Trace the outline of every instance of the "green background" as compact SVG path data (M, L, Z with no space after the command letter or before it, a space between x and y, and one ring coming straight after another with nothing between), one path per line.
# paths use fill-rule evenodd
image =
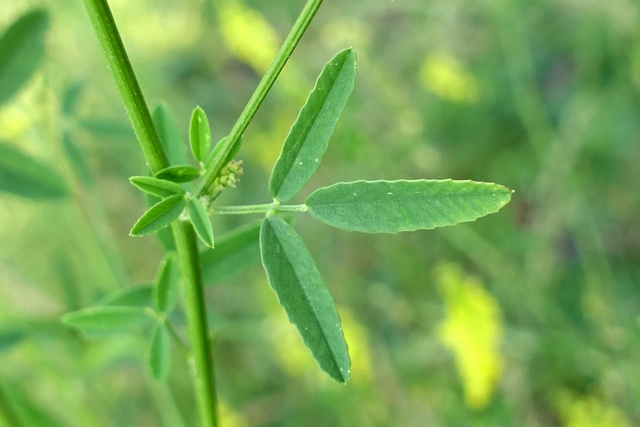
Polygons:
M295 222L338 305L352 359L351 381L345 386L334 382L319 369L279 306L258 261L235 276L207 288L211 326L218 333L214 350L223 426L631 426L640 424L640 118L640 4L633 0L538 0L326 1L246 134L240 154L245 170L237 189L224 192L219 204L269 203L267 180L288 131L324 63L342 48L352 47L359 57L357 85L316 175L293 203L300 203L317 187L358 179L468 179L500 183L515 190L511 203L497 214L457 227L393 235L364 235L332 229L300 213ZM27 426L87 426L194 425L197 417L187 363L175 346L168 386L152 381L144 360L153 327L129 334L87 338L59 324L61 314L89 306L116 290L153 281L163 250L154 237L129 238L130 227L145 210L145 200L126 178L145 173L144 161L80 1L0 0L0 32L32 7L44 7L50 15L44 55L36 71L0 109L0 139L55 169L71 192L52 201L0 192L0 413L17 413ZM110 4L149 105L165 100L179 119L186 140L191 110L198 104L208 113L214 142L228 132L303 5L303 1L115 0ZM213 217L215 236L254 218ZM185 328L180 311L174 319L180 332Z

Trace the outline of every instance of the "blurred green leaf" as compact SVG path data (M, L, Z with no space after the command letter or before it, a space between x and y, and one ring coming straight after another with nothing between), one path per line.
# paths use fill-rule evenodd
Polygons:
M199 178L200 174L200 170L194 167L186 165L181 165L177 166L170 166L156 173L156 178L167 180L177 183L189 182Z
M147 176L134 176L129 179L132 184L144 192L161 198L169 197L175 195L185 195L185 190L180 185L170 181Z
M166 254L161 264L155 286L155 304L159 312L169 312L174 309L178 299L179 287L179 271L174 252L171 252Z
M7 422L6 427L28 427L32 426L43 427L55 427L60 426L60 421L46 411L41 407L42 403L40 399L23 389L21 384L13 384L9 383L5 384L0 383L0 410L3 410L4 419ZM0 422L4 421L0 415Z
M355 85L356 71L356 55L350 48L340 52L326 64L306 102L301 110L284 143L281 153L274 166L269 183L269 192L272 197L280 201L287 201L296 195L306 184L319 166L322 157L328 146L328 142L337 124Z
M177 219L185 208L186 202L183 195L174 195L162 200L145 212L139 220L135 223L130 232L131 236L143 236L160 230L168 226L176 219Z
M209 122L205 112L198 106L193 111L190 124L190 142L191 150L195 159L199 162L204 162L208 155L211 148L211 134Z
M122 306L145 307L153 307L153 302L154 286L147 284L142 284L129 287L125 289L116 291L112 293L102 300L97 306Z
M496 184L468 181L438 180L417 180L413 181L400 180L396 181L360 181L336 184L316 190L307 198L306 203L312 216L322 222L344 230L372 233L392 233L447 226L474 220L480 217L496 212L509 202L511 197L511 189Z
M214 236L210 218L205 207L201 201L197 199L190 199L187 204L189 215L196 232L202 241L209 247L214 248Z
M37 159L25 154L11 144L0 142L0 191L5 191L19 196L31 198L61 198L69 195L69 190L64 180L53 168Z
M68 326L80 329L84 331L103 331L101 332L131 330L145 325L150 322L153 318L150 314L148 309L139 307L121 306L105 306L88 308L65 314L61 317L61 321Z
M82 151L72 139L68 132L65 132L62 139L64 151L72 166L74 171L81 183L87 187L91 187L93 185L94 181L89 168L86 157Z
M0 353L7 351L19 344L26 336L24 329L20 328L15 328L3 327L0 331Z
M148 354L148 365L151 373L154 378L159 381L165 381L170 371L171 359L171 352L170 337L165 325L159 325L155 331L150 342Z
M70 85L64 93L62 98L61 105L61 110L65 116L72 116L75 112L77 108L78 102L84 90L86 85L86 81L76 81Z
M216 239L216 249L205 249L201 254L201 261L203 272L203 276L205 284L213 284L221 282L233 276L250 265L260 260L260 252L259 239L261 222L259 221L235 229L222 235Z
M0 37L0 103L4 102L19 90L23 84L29 80L45 53L44 34L48 27L48 16L46 11L36 9L26 13L16 20Z
M347 382L350 372L350 361L347 347L340 324L340 320L332 297L322 280L315 263L300 237L287 222L276 216L270 215L263 220L260 235L260 244L263 264L271 286L276 293L291 322L297 327L305 343L322 369L337 381Z
M157 105L152 114L152 118L154 125L166 152L171 164L186 164L188 160L184 147L184 143L178 122L170 108L163 100Z

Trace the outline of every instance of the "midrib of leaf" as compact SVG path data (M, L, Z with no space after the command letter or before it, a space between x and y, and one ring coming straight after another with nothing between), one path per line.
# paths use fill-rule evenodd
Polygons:
M344 376L341 369L337 362L338 358L333 348L330 344L327 338L327 334L322 325L318 320L318 314L313 304L312 304L306 289L303 285L299 287L302 288L305 299L308 305L311 309L314 315L313 320L319 327L322 332L322 337L330 351L332 355L332 361L336 369L344 379ZM299 284L303 282L298 275L298 273L294 267L290 256L288 251L286 247L288 245L283 245L280 238L279 233L275 233L278 239L279 244L286 256L287 261L289 266L294 273ZM304 338L302 333L299 334L302 336ZM272 227L272 229L276 229Z
M342 63L338 72L337 73L337 78L331 88L327 93L325 97L322 99L321 106L318 113L313 121L313 124L305 131L301 132L304 136L304 138L299 146L299 147L303 147L307 141L308 137L317 126L318 122L317 118L324 112L327 106L327 101L330 97L332 93L336 90L336 83L340 81L342 71L345 67L347 60L345 59ZM287 171L287 176L291 170L295 165L303 152L300 148L294 160L288 167L286 171ZM279 190L280 192L284 184L284 180Z
M386 199L381 198L340 202L333 203L313 204L317 207L324 207L339 206L357 204L380 204L385 206L389 204L390 201L395 202L400 202L407 201L412 202L414 199L410 197L390 198ZM431 195L431 199L424 201L426 202L439 201L439 199L449 198L447 200L458 201L458 205L460 199L466 198L470 195L473 196L473 193L466 194L446 193L442 194L436 192ZM422 194L420 191L413 194ZM386 194L384 196L390 196L392 195Z

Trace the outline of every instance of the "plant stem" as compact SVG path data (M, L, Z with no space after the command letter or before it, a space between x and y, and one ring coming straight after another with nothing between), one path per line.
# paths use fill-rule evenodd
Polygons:
M238 206L211 207L211 214L224 215L257 214L265 214L270 211L283 212L307 212L308 208L305 204L295 205L285 205L281 206L274 203L270 203L266 204L261 204Z
M270 67L260 82L226 139L221 142L225 145L221 148L220 155L213 160L195 192L198 198L205 194L224 165L224 161L237 143L251 121L300 40L313 19L323 0L308 0L291 30L282 45Z
M169 166L169 162L156 131L136 77L123 44L108 4L107 0L83 0L88 15L102 49L109 68L119 91L132 126L150 170L154 174L164 168Z
M182 248L187 250L178 250L178 258L182 276L185 282L184 291L185 309L189 326L189 333L192 349L195 372L194 382L202 426L217 426L216 395L214 380L214 370L210 344L201 264L195 231L191 223L186 221L174 221L172 225L176 245L178 249Z
M202 427L214 427L218 425L217 418L216 394L213 373L213 361L210 346L201 268L196 236L191 224L178 221L172 225L181 272L184 280L185 310L187 314L189 335L193 351L195 392L199 410ZM108 4L106 0L84 0L85 7L123 101L126 110L150 170L154 173L170 165L167 157L152 122L150 114L122 42Z

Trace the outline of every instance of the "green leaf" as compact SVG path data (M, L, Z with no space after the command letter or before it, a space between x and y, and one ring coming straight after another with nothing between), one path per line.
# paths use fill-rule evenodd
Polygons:
M153 303L153 298L154 286L147 284L142 284L129 287L125 289L113 292L97 304L97 306L118 306L147 307L152 307Z
M130 232L130 236L143 236L160 230L168 226L176 219L177 219L185 208L186 202L183 195L174 195L162 200L153 206L143 214L141 218L135 223Z
M0 353L4 352L14 347L24 340L26 336L25 331L21 328L15 328L3 327L0 331Z
M184 165L180 165L178 166L170 166L166 168L159 171L155 176L160 179L168 180L176 183L180 183L193 181L200 177L200 170L192 166Z
M206 284L212 284L219 283L228 279L252 264L260 260L260 252L259 239L261 220L235 229L230 232L223 234L217 238L215 250L209 248L201 252L201 263L203 271L203 279Z
M72 139L68 132L64 132L62 137L63 147L65 153L70 162L73 167L74 172L85 187L93 187L94 181L85 155L82 151Z
M75 114L79 101L84 90L86 85L86 81L80 80L82 81L77 81L71 84L64 93L61 102L61 109L62 113L66 116L71 116Z
M265 269L271 286L275 291L291 322L296 325L306 345L311 351L321 368L337 381L346 382L350 372L350 362L347 346L340 325L340 320L333 300L320 275L313 259L301 239L289 224L281 218L271 215L263 220L260 236L262 262Z
M132 184L144 192L161 198L169 197L175 195L185 195L185 190L180 185L168 180L145 176L134 176L129 179Z
M155 236L165 250L166 251L176 251L175 244L173 234L171 228L165 228L155 233ZM148 209L162 200L162 199L147 193L145 198Z
M5 191L19 196L31 198L63 198L69 194L69 190L64 180L53 168L37 159L25 154L11 144L0 142L0 191Z
M105 307L96 307L88 308L66 314L61 317L61 321L68 326L74 327L86 331L99 331L103 332L112 331L121 331L134 329L143 326L151 321L152 317L147 309L138 307L116 306L109 306Z
M259 220L236 228L217 237L215 250L208 248L201 252L201 261L204 283L208 285L220 283L231 278L240 272L245 270L250 266L260 261L260 249L259 240L261 220ZM289 217L284 220L291 224L294 221Z
M474 220L480 217L496 212L510 201L512 191L504 186L490 183L467 181L437 180L360 181L345 183L340 183L314 191L306 200L311 216L331 226L350 231L373 233L392 233L447 226Z
M204 162L208 155L211 148L211 135L209 122L205 112L198 106L193 111L190 124L190 142L191 150L195 159L199 162Z
M214 248L214 237L211 222L207 210L203 204L199 199L195 198L196 199L190 199L187 204L189 215L192 223L197 234L204 243L209 247Z
M169 333L164 325L159 325L152 337L149 348L148 357L148 363L152 376L159 381L165 381L170 370L171 360L171 350Z
M208 158L205 164L205 168L208 169L213 162L216 157L222 156L222 150L223 144L227 137L224 137L215 145ZM230 163L235 157L239 151L242 145L243 140L241 136L237 142L232 148L232 149L223 163L223 167Z
M184 149L184 141L181 135L180 127L176 118L168 105L163 100L155 108L152 114L152 119L159 137L171 164L186 164L188 159Z
M161 264L155 285L155 304L159 312L167 313L174 309L178 299L179 287L179 278L180 276L177 262L174 253L168 253L163 260Z
M299 114L286 139L279 157L276 162L269 181L269 193L275 200L286 201L298 194L318 168L322 157L328 146L328 142L336 126L355 85L356 71L356 55L350 48L339 53L326 64L306 102Z
M16 93L31 77L45 53L44 34L48 27L48 16L45 11L36 9L26 13L16 20L0 37L0 103L4 102Z

